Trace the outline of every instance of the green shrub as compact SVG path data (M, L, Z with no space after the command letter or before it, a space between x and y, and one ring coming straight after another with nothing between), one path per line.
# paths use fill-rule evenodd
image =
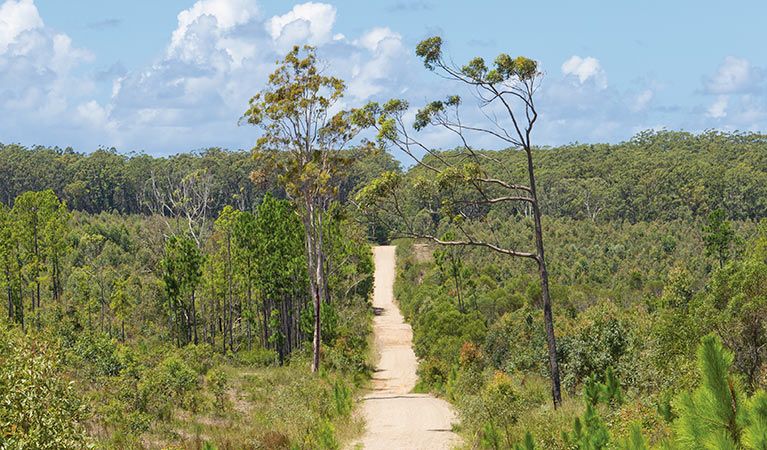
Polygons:
M323 420L320 424L317 431L317 441L319 450L338 450L340 446L335 436L335 429L329 421Z
M237 363L244 366L257 367L271 367L277 365L279 361L279 355L276 351L260 347L256 347L250 351L244 350L237 353L236 358Z
M123 368L123 366L118 355L118 346L116 341L101 333L82 333L78 338L76 343L67 356L67 362L78 361L82 361L86 363L87 371L92 376L117 376Z
M229 386L229 383L227 375L224 371L218 368L212 370L208 373L207 380L211 392L214 396L214 405L218 410L219 412L223 412L226 408L227 390Z
M195 372L200 375L205 375L209 370L215 366L219 358L210 344L206 343L202 343L198 345L189 345L184 348L184 358Z
M548 361L547 357L545 335L542 318L538 311L534 311L527 305L515 311L504 315L490 327L485 340L484 351L486 357L493 367L509 372L520 371L531 371L544 375L548 374Z
M438 390L441 390L447 381L450 369L446 363L434 357L430 357L420 362L417 370L417 374L420 382L425 384Z
M0 325L0 449L79 449L85 446L86 441L83 423L87 417L87 411L81 400L61 371L59 350L40 336L29 337L13 330L4 329L5 325Z
M333 397L336 415L341 416L347 415L353 406L352 402L351 391L345 383L336 380L334 384L333 393Z
M360 374L366 372L368 368L366 361L367 357L364 348L354 347L350 346L345 338L339 338L333 346L325 347L323 362L326 368L352 374Z

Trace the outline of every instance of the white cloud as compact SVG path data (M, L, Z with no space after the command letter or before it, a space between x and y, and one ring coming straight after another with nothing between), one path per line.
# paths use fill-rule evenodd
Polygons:
M215 28L223 30L229 30L238 25L244 24L258 16L259 10L257 3L252 0L198 0L192 7L179 13L177 17L178 25L172 34L169 52L173 52L184 45L191 27L202 18L207 16L215 20Z
M303 4L295 5L290 12L280 16L275 16L268 20L265 25L268 32L274 40L280 43L283 49L304 41L311 45L321 45L331 40L332 29L336 19L336 8L331 5L322 3L307 2Z
M636 96L632 109L636 112L644 110L653 98L654 96L654 91L651 89L646 89Z
M406 63L410 56L403 42L401 35L387 28L375 28L368 31L355 41L353 45L368 51L359 56L359 60L352 68L349 83L349 94L361 101L389 90L389 95L394 96L402 94L398 85L403 79L408 77L408 71L414 68Z
M34 3L30 0L9 0L0 5L0 107L7 116L13 116L13 121L5 121L0 128L4 138L19 136L25 128L39 130L40 125L48 125L64 122L71 127L70 100L90 94L94 84L73 74L73 69L94 59L89 52L74 47L71 40L67 35L55 32L45 26Z
M402 36L398 33L396 33L387 27L378 27L370 30L361 36L357 42L361 46L373 52L377 50L380 44L388 39L401 42Z
M721 119L727 115L726 111L728 106L729 101L729 97L725 95L721 95L714 104L709 107L707 111L707 116L711 118L717 119Z
M758 69L752 67L748 60L732 56L727 56L717 70L714 76L704 78L704 83L707 93L716 94L727 94L747 92L753 88L760 78Z
M200 0L187 10L180 12L177 28L172 33L167 50L150 65L130 71L114 80L111 101L99 110L91 104L82 105L81 117L98 118L103 113L117 140L115 146L138 150L148 142L162 151L164 146L180 151L209 146L222 146L232 148L249 148L258 131L251 127L237 127L237 120L247 108L249 98L263 88L268 76L275 68L274 61L282 58L291 45L309 44L318 45L317 57L328 66L328 73L348 81L348 90L342 107L357 106L375 95L393 91L410 84L402 80L410 74L408 60L414 60L411 51L404 46L401 35L387 28L376 28L365 31L354 41L332 30L337 10L330 5L311 2L294 6L288 13L271 17L260 17L255 1L235 0ZM233 17L229 12L246 7L248 20Z
M43 22L32 0L8 0L0 6L0 54L5 52L10 44L16 42L19 35L25 31L41 28L44 26Z
M591 79L599 88L604 89L607 87L607 80L606 75L598 59L593 57L582 58L576 55L574 55L562 64L561 69L564 75L575 75L581 84Z

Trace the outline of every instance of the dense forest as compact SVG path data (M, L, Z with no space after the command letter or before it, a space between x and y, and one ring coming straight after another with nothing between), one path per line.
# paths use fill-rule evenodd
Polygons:
M633 223L643 221L699 218L716 209L723 209L732 220L758 220L767 210L767 136L753 133L708 132L700 134L670 131L648 131L637 135L629 141L617 144L572 144L560 147L536 149L542 210L548 215L578 219L627 221ZM124 214L147 214L161 210L157 197L199 177L203 177L210 210L217 211L229 204L251 211L266 192L284 198L273 177L254 184L249 176L260 167L247 151L207 149L192 153L157 158L144 154L120 154L114 149L100 149L87 154L62 149L0 144L0 179L7 181L0 186L0 199L7 205L24 192L52 189L71 209L94 213L115 211ZM353 166L341 189L340 196L342 203L366 182L386 171L401 171L400 164L386 152L368 156ZM521 153L514 150L498 152L501 163L521 170ZM423 174L423 169L416 165L412 174Z

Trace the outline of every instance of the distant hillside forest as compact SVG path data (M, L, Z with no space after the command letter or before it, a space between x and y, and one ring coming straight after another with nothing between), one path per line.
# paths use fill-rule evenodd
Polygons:
M732 220L755 220L767 215L767 135L751 133L727 133L711 131L699 134L671 131L645 131L620 144L571 144L559 147L537 149L536 168L543 214L564 218L637 222L701 217L713 210L722 208ZM120 154L116 149L102 149L86 154L67 149L0 144L0 200L7 205L24 192L51 189L72 209L95 213L103 211L127 214L159 212L158 196L179 189L197 189L196 195L206 196L213 216L227 204L234 204L245 210L259 203L267 191L282 196L274 178L260 169L248 151L230 151L214 148L165 157L154 157L141 153ZM399 163L386 153L382 152L354 162L351 173L341 188L340 200L345 203L361 185L385 171L402 171ZM524 168L522 153L514 149L488 153L509 167ZM418 177L423 171L416 167L407 174ZM524 179L521 171L513 177Z

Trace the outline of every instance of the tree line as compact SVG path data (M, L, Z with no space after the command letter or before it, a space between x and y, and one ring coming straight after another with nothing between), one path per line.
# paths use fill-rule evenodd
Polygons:
M34 146L30 147L0 143L0 202L12 207L15 198L28 191L51 190L72 209L89 213L114 212L125 214L150 214L162 210L162 199L177 191L189 190L191 182L196 182L207 195L207 208L215 214L229 204L251 212L267 192L278 198L285 198L285 193L277 183L277 174L266 170L264 165L254 160L250 151L242 150L236 151L214 148L164 157L155 157L142 153L120 153L115 148L101 149L88 153L76 152L70 148ZM339 190L339 199L343 202L365 182L387 170L399 170L399 164L390 154L382 153L362 155L350 166ZM257 174L257 183L250 178L253 173Z
M208 343L226 353L240 350L273 349L282 360L311 336L313 321L304 256L303 227L290 202L267 195L253 213L226 206L210 226L201 245L187 232L167 233L169 217L73 214L51 190L25 193L15 199L12 209L0 204L0 288L6 297L7 317L24 329L34 326L38 330L65 315L82 331L106 333L126 341L126 321L130 333L161 333L177 345ZM372 288L372 257L365 241L365 233L337 208L323 230L328 246L326 273L328 296L322 310L329 316L326 326L328 343L334 339L334 320L338 303L366 297Z

